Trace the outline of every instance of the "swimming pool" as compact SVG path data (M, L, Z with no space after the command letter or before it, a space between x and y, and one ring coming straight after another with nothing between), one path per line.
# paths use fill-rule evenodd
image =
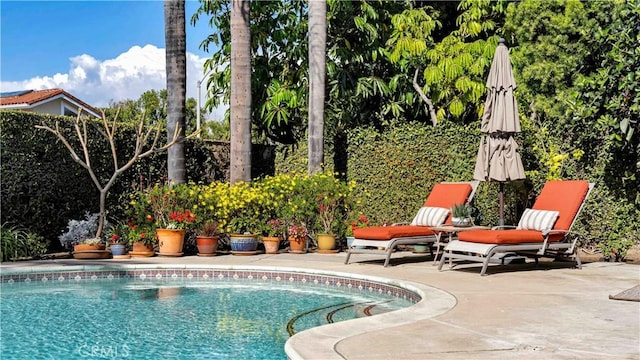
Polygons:
M291 334L320 325L388 311L408 306L420 300L418 293L401 287L360 278L349 278L334 274L308 273L270 269L199 269L177 268L96 269L86 268L80 270L67 268L61 271L2 274L2 358L176 358L204 358L285 359L284 345Z

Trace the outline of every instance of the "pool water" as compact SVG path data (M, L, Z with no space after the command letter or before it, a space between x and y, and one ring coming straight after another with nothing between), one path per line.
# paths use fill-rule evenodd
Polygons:
M140 282L125 280L70 283L63 286L14 284L2 287L0 306L0 352L2 359L248 359L286 359L284 344L292 334L319 325L390 311L411 305L410 301L378 294L348 292L310 286L227 282L209 284L186 282L182 283Z

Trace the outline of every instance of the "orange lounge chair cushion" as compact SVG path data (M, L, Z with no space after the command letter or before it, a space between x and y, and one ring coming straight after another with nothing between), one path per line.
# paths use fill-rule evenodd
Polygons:
M513 229L511 230L474 230L461 232L457 235L459 240L468 242L488 244L508 244L531 243L541 243L545 240L541 231ZM554 234L549 237L550 242L562 240L564 236L563 234Z
M432 207L451 208L454 204L466 203L468 198L472 191L472 185L465 183L439 183L434 185L424 204L425 207Z
M473 189L471 185L467 183L437 183L432 189L424 204L425 207L437 207L450 209L452 207L457 204L462 204L466 203ZM452 215L450 213L445 221L445 224L450 224Z
M561 181L548 181L544 186L536 200L532 208L538 210L546 210L559 211L559 216L554 226L555 230L569 230L571 225L587 195L589 188L589 182L581 180L563 180Z
M429 236L434 234L432 230L428 227L424 226L399 225L397 226L383 226L373 227L354 229L354 237L358 239L375 240L387 241L396 238L420 236Z

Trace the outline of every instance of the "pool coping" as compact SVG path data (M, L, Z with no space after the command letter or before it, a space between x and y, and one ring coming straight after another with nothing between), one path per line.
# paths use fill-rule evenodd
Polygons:
M22 282L45 283L108 280L125 277L120 274L125 273L127 279L144 281L167 280L208 281L223 280L254 279L250 273L258 274L257 280L275 279L283 282L308 281L322 284L326 281L327 286L332 285L334 289L369 286L368 292L388 292L389 296L401 297L415 303L409 307L381 314L324 325L305 330L295 334L286 341L284 351L289 359L298 360L313 358L332 359L344 359L337 349L337 345L344 339L371 331L408 324L437 316L455 307L456 301L454 296L440 289L422 284L407 281L375 276L320 269L280 266L229 265L163 263L165 264L117 264L42 266L38 265L19 268L1 268L0 281L3 285ZM392 293L393 288L403 289L409 293ZM290 278L282 278L278 275L288 274ZM366 284L380 284L385 286L372 286ZM412 297L410 293L415 294L421 298ZM56 279L53 274L60 275ZM314 346L308 347L311 342Z

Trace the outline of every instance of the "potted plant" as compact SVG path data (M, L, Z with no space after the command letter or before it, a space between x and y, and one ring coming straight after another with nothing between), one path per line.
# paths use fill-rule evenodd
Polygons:
M330 173L315 174L311 179L312 183L312 190L316 193L317 219L318 231L317 238L318 250L321 251L333 252L336 247L336 234L340 233L346 212L346 204L350 190L349 185L334 176Z
M119 224L107 228L107 237L109 245L109 249L114 257L117 256L124 256L127 250L126 247L126 239L125 234L126 228L126 224Z
M157 241L156 237L154 236L153 219L150 214L145 222L139 225L131 222L127 223L126 239L131 247L131 251L128 253L133 257L150 257L154 255L154 246Z
M284 232L284 223L279 219L271 219L268 220L264 229L265 236L262 237L262 241L265 247L265 253L270 254L274 254L278 253L280 241L282 236Z
M453 226L462 227L468 227L472 225L472 220L471 216L472 210L471 206L468 204L455 204L451 209L452 218L451 223Z
M196 245L198 249L198 256L215 256L217 251L219 236L219 225L217 221L213 220L205 220L202 224L197 233L196 238Z
M262 229L264 220L262 220L264 194L262 193L262 189L247 182L237 182L230 186L227 193L227 198L223 200L229 204L227 212L222 220L225 224L225 228L228 233L232 254L242 255L253 254L257 253L256 249L258 244L257 238L258 232Z
M109 252L105 250L105 245L101 238L95 236L98 226L98 220L99 214L95 213L91 214L87 212L84 219L78 220L69 220L67 227L67 232L59 236L60 243L67 249L73 248L73 256L76 258L103 258L109 255Z
M194 205L197 198L191 195L191 190L187 184L168 184L164 185L157 184L139 193L143 211L152 211L155 224L156 235L158 239L158 251L160 256L182 256L185 233L196 225L196 214L188 210Z
M181 256L184 244L184 238L187 230L194 226L196 219L196 215L187 209L183 211L176 211L169 214L167 219L156 228L156 235L158 239L159 249L158 248L159 255L172 256Z
M295 253L304 253L306 250L306 242L308 233L307 229L305 225L301 223L302 224L294 224L290 225L287 229L288 238L290 245L290 252Z
M355 241L354 232L355 230L361 228L365 228L369 226L370 222L366 215L360 215L354 220L353 220L348 224L346 232L347 234L347 247L350 248L352 243L354 239Z

